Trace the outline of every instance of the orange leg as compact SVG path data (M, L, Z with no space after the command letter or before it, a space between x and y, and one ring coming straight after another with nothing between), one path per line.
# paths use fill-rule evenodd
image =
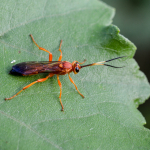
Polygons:
M62 107L62 111L64 111L64 107L61 100L62 91L62 87L61 83L59 79L59 75L57 75L58 84L60 88L60 96L59 94L60 103Z
M31 37L36 46L40 49L38 50L42 50L48 53L49 53L49 61L52 61L52 53L47 50L46 49L39 46L35 41L31 33L30 35Z
M19 94L24 90L28 88L34 84L39 82L43 82L47 80L49 78L53 76L54 76L54 74L50 74L44 78L40 79L38 79L38 80L33 82L26 86L22 88L23 89L18 92L18 93L13 96L9 98L5 98L5 100L10 100L15 97Z
M62 46L62 40L61 40L59 48L60 53L61 53L59 57L58 61L61 61L62 57L61 44Z
M79 91L72 78L71 79L69 72L68 75L70 80L74 85L79 94L84 98L84 97Z

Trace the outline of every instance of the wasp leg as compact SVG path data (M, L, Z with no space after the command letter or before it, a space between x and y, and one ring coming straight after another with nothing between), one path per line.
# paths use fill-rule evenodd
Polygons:
M52 53L47 50L46 49L39 46L35 41L31 33L30 35L31 37L36 46L40 49L38 50L42 50L48 53L49 53L49 61L52 61Z
M28 88L34 84L39 82L43 82L47 80L49 78L53 76L54 76L54 74L50 74L44 78L39 79L33 82L26 86L21 89L23 90L21 90L16 94L13 96L9 98L5 98L5 100L10 100L15 97L19 94L24 90Z
M61 44L62 46L62 40L61 40L59 48L60 53L61 53L59 57L58 61L61 61L62 57Z
M84 97L79 91L72 78L71 78L69 73L68 72L68 76L70 80L74 85L79 94L84 98Z
M62 111L64 111L64 107L61 100L62 90L62 85L59 79L59 75L57 75L58 84L60 88L60 93L59 97L61 106L62 107Z

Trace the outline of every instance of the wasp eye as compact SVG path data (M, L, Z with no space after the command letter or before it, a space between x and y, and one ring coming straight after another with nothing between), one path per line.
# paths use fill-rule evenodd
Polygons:
M75 70L78 74L79 71L79 68L77 67L76 66Z

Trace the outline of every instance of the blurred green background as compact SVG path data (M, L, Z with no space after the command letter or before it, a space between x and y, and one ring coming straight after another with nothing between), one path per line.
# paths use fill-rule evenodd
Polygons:
M136 45L137 49L136 53L134 57L139 65L142 72L144 72L147 77L149 82L150 82L150 0L104 0L102 1L113 7L116 9L116 13L114 18L113 20L113 24L119 27L120 30L120 34L122 34ZM148 99L144 104L140 105L138 109L139 109L145 118L147 123L145 126L146 127L150 129L150 99Z

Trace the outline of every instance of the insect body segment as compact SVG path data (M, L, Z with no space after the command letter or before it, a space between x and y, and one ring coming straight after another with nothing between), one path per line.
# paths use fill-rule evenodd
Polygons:
M39 61L41 62L36 61L33 61L29 62L24 62L17 64L13 66L11 72L10 70L10 74L16 74L25 76L32 75L40 73L50 73L62 75L68 73L72 71L72 64L70 62L64 61L50 61L52 62L46 61Z
M32 40L39 49L40 50L42 50L48 53L49 53L49 61L34 61L24 62L17 64L13 66L11 72L10 70L10 74L19 75L25 76L38 74L41 73L50 73L44 78L42 78L35 81L24 87L17 93L13 96L9 98L5 98L5 100L10 100L19 94L24 90L35 84L35 83L47 81L46 80L49 78L55 75L56 74L57 76L58 84L60 88L60 93L59 97L61 106L63 108L61 109L63 112L64 108L64 107L61 100L62 90L62 85L59 79L59 75L63 75L68 74L68 76L70 80L74 85L79 94L84 98L84 97L79 91L73 80L70 76L70 73L73 72L75 73L73 74L77 74L81 68L88 67L86 66L103 65L108 66L116 68L123 68L121 67L117 67L106 64L105 63L116 59L123 58L121 57L119 57L109 60L95 63L82 66L79 65L82 64L87 60L85 60L80 63L78 61L74 61L71 63L67 61L61 61L62 57L61 44L62 46L62 40L61 40L59 48L60 54L58 61L52 61L52 53L47 50L46 49L39 46L35 41L32 35L30 35ZM126 56L122 56L124 57Z

